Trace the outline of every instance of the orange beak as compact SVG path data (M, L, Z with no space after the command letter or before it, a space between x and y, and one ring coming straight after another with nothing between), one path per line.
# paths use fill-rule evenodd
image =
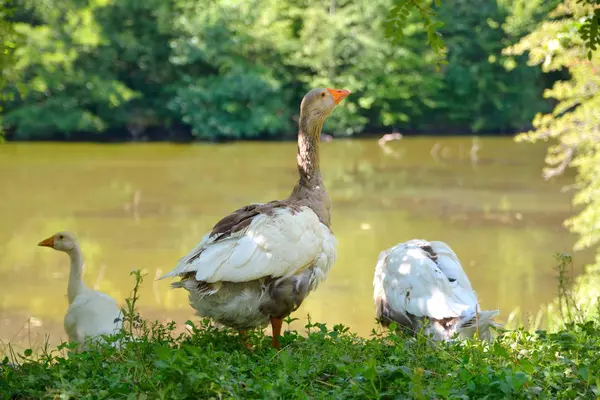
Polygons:
M341 89L335 89L327 88L328 91L332 96L336 105L338 104L346 97L351 93L349 90Z
M54 247L54 236L52 236L38 243L38 246L49 247Z

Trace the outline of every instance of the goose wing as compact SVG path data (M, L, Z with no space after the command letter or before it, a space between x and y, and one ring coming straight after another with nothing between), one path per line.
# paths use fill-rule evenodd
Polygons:
M453 290L453 294L457 300L465 304L472 306L474 310L478 303L476 294L467 275L462 267L460 260L456 254L446 243L438 241L429 242L431 247L438 257L436 262L439 268L448 279Z
M319 272L326 273L333 264L337 242L330 229L320 222L317 215L308 207L284 201L276 201L263 204L253 204L235 211L217 223L214 227L189 254L182 258L174 269L162 277L186 275L192 272L196 280L211 283L223 281L236 282L244 282L267 277L284 277L294 275L315 263Z
M438 319L460 316L467 306L456 301L453 295L453 291L447 278L425 250L416 245L402 243L380 258L377 269L376 278L381 281L382 290L389 305L392 309L398 312L408 313L417 317L428 317Z

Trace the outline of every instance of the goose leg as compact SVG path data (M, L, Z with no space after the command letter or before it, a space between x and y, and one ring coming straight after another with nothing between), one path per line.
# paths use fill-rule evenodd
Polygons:
M239 329L239 332L241 340L243 344L247 349L251 349L251 347L250 343L247 342L247 330L245 329Z
M279 335L280 337L283 320L279 318L272 317L270 320L272 327L272 347L277 348L275 349L280 349L280 344L278 340Z

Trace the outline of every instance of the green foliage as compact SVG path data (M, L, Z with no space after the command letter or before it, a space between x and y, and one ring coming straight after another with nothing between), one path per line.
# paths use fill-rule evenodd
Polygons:
M272 134L291 129L289 111L290 91L282 88L288 78L287 71L269 66L280 64L282 56L278 51L278 41L284 34L284 27L278 25L274 15L261 15L261 9L251 2L217 2L207 6L190 0L189 4L180 4L185 13L177 22L178 37L170 43L174 50L171 56L177 67L183 71L181 80L173 84L174 95L168 103L169 109L182 116L183 121L192 127L193 133L200 138L224 137L237 139L263 133ZM254 29L247 29L248 24Z
M2 39L0 43L0 144L3 140L4 131L2 128L2 119L3 103L11 98L3 91L10 80L16 78L15 69L15 60L14 53L19 41L21 39L14 28L14 24L10 19L14 13L15 7L10 0L0 2L0 36Z
M498 5L505 10L508 14L502 26L507 35L511 38L519 38L535 30L543 19L547 17L550 12L558 6L562 0L499 0Z
M136 95L121 82L100 69L92 69L101 42L100 28L93 19L93 13L100 5L92 2L84 7L80 7L73 2L66 1L55 7L49 3L46 7L26 4L22 12L27 13L28 18L44 20L47 24L38 24L14 23L15 30L25 38L25 42L16 50L17 66L23 78L24 92L10 85L11 94L15 99L8 103L5 124L16 127L15 135L19 138L48 137L58 132L67 137L79 131L101 132L110 126L110 119L119 114L119 106ZM21 102L25 107L13 107Z
M553 20L546 22L516 45L508 49L506 53L519 54L529 50L529 63L540 64L545 72L568 68L570 80L557 82L552 89L545 91L545 97L556 99L557 105L551 114L538 114L534 121L535 130L518 136L518 140L531 142L553 140L554 144L549 150L546 160L549 166L544 173L548 179L561 173L569 166L577 168L579 191L575 197L575 204L584 206L583 211L577 216L567 221L567 225L581 237L575 248L580 249L598 244L600 240L600 201L597 194L600 189L600 117L597 112L600 106L600 78L597 72L600 67L597 57L587 61L586 45L576 32L580 25L579 20L592 11L591 6L579 3L574 0L566 0L552 14Z
M390 1L358 2L335 0L328 9L314 7L308 12L298 8L289 10L291 14L298 16L300 28L297 32L297 52L290 55L290 62L297 66L295 76L305 82L305 87L329 86L350 88L353 92L328 120L326 126L338 133L350 134L362 131L367 124L377 127L418 125L435 105L435 98L440 88L440 77L435 71L435 54L422 46L424 38L421 23L410 22L403 26L406 39L401 46L390 46L385 39L385 10ZM329 26L330 30L323 29L323 25Z
M236 334L214 328L206 320L197 325L188 320L190 332L174 337L175 325L146 324L146 334L120 346L98 345L85 352L69 354L67 359L62 353L71 345L62 345L56 350L48 350L35 359L29 350L18 356L18 365L10 365L7 357L0 368L0 390L6 398L162 398L336 398L387 398L402 393L409 398L484 398L499 399L511 397L526 398L592 398L600 393L600 361L597 349L600 344L600 324L596 321L569 325L565 330L552 334L543 331L533 334L521 330L503 334L489 346L475 340L444 345L432 345L422 336L415 338L387 333L375 335L369 339L359 338L340 325L329 329L324 324L308 323L306 338L295 332L287 332L282 339L283 350L275 353L269 346L269 338L255 333L248 335L254 350L249 352L240 343Z
M503 24L511 17L509 5L522 19L526 16L528 21L539 19L539 15L533 15L527 10L519 10L516 3L503 6L494 2L483 2L476 7L470 1L445 1L439 9L439 17L446 21L455 21L441 29L446 38L447 54L447 64L444 68L444 80L438 106L442 110L443 126L468 126L473 132L482 131L507 132L528 127L533 116L532 110L545 110L546 104L541 95L542 89L541 71L533 69L516 67L516 61L502 55L502 49L513 39L523 34L510 25L515 36L506 34Z
M417 10L421 17L425 22L427 30L428 42L432 49L441 53L444 49L444 43L442 36L438 30L444 25L442 22L431 20L436 14L434 9L430 7L430 0L396 0L394 5L390 11L386 26L387 36L392 38L393 44L398 44L404 38L402 32L401 27L412 10ZM584 21L580 25L578 31L588 49L587 56L591 60L593 51L595 51L600 43L600 9L597 8L584 17ZM530 10L536 10L545 14L544 11L548 6L552 7L556 3L555 1L543 2L539 0L527 1L528 4L522 3L523 6ZM577 3L593 7L600 5L600 0L577 0ZM435 5L440 8L441 0L435 0ZM476 7L476 5L470 4L469 7ZM446 2L454 5L453 1ZM518 4L522 0L517 0Z
M305 336L287 331L282 338L283 350L276 352L269 346L270 340L259 332L249 332L248 339L253 349L246 349L235 332L215 328L207 319L197 323L186 321L187 332L176 334L175 322L164 325L143 320L135 308L143 276L142 271L133 271L136 283L124 310L124 326L121 333L106 338L106 342L94 343L85 351L76 353L74 344L63 343L56 349L44 348L39 355L27 348L21 355L12 351L0 362L0 393L6 398L253 398L392 398L400 393L409 398L421 399L434 398L591 398L600 395L600 356L597 351L600 344L600 321L596 319L577 323L570 322L554 334L542 330L532 334L522 329L503 332L491 343L469 340L450 343L432 343L424 335L410 336L394 332L395 326L384 332L374 331L369 339L360 338L339 324L330 329L323 324L307 322Z
M556 253L555 257L557 264L555 269L557 273L558 297L551 302L541 306L538 312L525 319L523 314L519 308L512 311L508 316L504 325L504 329L520 329L527 323L527 329L531 332L543 329L555 333L565 329L574 324L584 324L592 320L597 320L600 315L600 267L596 265L588 266L584 273L574 278L573 259L571 255L563 253Z
M556 82L554 86L545 92L545 96L557 101L553 113L537 115L534 121L534 130L520 135L517 140L530 142L551 141L552 145L549 149L546 159L548 166L543 172L547 180L562 173L569 167L577 168L577 192L574 197L574 203L582 209L579 214L566 221L566 225L580 236L575 248L580 249L596 246L600 243L600 149L600 116L597 111L600 107L600 79L598 73L600 63L596 54L590 59L590 45L578 33L598 10L593 3L579 0L565 0L550 15L551 19L545 22L515 45L505 50L509 54L529 53L529 64L540 65L544 72L568 70L570 76L568 80ZM574 282L562 286L570 288L562 291L558 303L550 306L557 308L565 320L581 321L594 315L599 315L600 295L600 251L597 251L596 264L586 267L585 273ZM562 263L569 262L568 258L562 257Z
M370 2L299 0L284 3L273 0L198 2L194 0L139 1L93 0L14 0L17 13L11 17L5 6L0 13L4 60L2 97L6 115L4 123L13 138L22 140L43 138L76 139L95 133L98 140L122 131L135 140L153 130L166 131L166 136L189 129L196 138L208 139L280 136L293 131L301 95L314 86L348 87L355 92L330 119L325 128L339 134L352 134L368 129L395 127L402 129L505 132L525 128L536 111L544 111L547 103L538 98L546 78L511 57L502 56L499 51L536 27L538 22L557 1L498 0L477 5L464 1L375 0ZM574 17L573 23L591 52L596 46L598 9ZM440 71L435 68L447 53L446 66ZM576 7L583 7L597 0L582 0ZM23 38L23 43L17 47L17 37ZM390 44L389 36L399 39Z
M0 9L0 37L2 37L2 41L0 44L0 92L7 85L9 77L14 67L14 50L16 46L14 24L7 19L13 14L14 9L8 3L10 2L3 2Z
M597 266L588 267L584 274L580 276L575 280L571 277L573 268L571 255L566 254L557 254L556 259L560 262L557 268L558 272L559 295L556 301L558 309L560 313L560 320L554 322L561 323L582 323L594 318L600 317L600 277Z
M131 0L15 0L19 8L11 23L25 41L15 52L15 68L20 78L6 87L6 125L12 138L22 140L49 138L70 140L84 138L108 139L113 135L136 140L159 130L163 139L187 131L197 138L214 140L259 137L279 137L294 132L301 97L312 87L343 87L354 92L330 118L324 129L346 136L368 129L439 129L491 131L519 129L545 106L537 99L543 83L534 69L518 64L508 72L499 51L503 43L503 23L510 14L493 2L483 8L445 1L435 15L430 5L419 8L429 18L425 22L417 15L402 14L402 19L391 21L387 10L401 4L395 0L375 0L370 2L303 0L284 2L273 0L218 0L204 3L196 0L151 0L142 2ZM440 35L430 33L442 26L449 54L448 67L438 71ZM393 44L386 39L392 30L402 30L403 41ZM523 90L523 82L533 83Z
M579 32L585 43L585 45L588 49L587 57L590 61L592 58L592 52L595 51L600 43L600 8L596 8L593 12L589 14L579 28ZM600 0L578 0L578 3L588 4L592 6L596 5L596 6L600 5Z
M427 34L427 44L435 51L442 53L445 47L443 36L438 30L445 24L435 18L437 14L428 1L412 0L395 0L385 24L386 36L392 39L392 43L398 46L405 37L403 32L409 16L412 10L416 10L425 23L425 27ZM441 0L434 0L437 7L441 5Z

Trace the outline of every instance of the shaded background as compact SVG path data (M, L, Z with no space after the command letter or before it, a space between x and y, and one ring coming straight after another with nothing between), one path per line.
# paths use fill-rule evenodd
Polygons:
M327 122L325 130L337 136L398 130L403 133L446 134L476 133L495 135L521 131L529 127L536 112L550 110L552 104L542 98L542 91L565 73L542 74L538 66L526 66L526 56L510 57L501 55L502 49L516 42L538 24L559 1L501 0L443 0L437 19L445 25L441 29L447 48L447 64L437 64L443 58L429 48L420 16L409 17L400 45L386 37L384 23L394 2L390 0L355 1L333 0L247 0L145 0L15 0L14 29L23 36L24 42L15 53L20 77L4 89L10 100L4 102L4 123L10 140L52 139L57 140L212 140L293 138L301 98L310 88L322 86L352 89L353 93Z

